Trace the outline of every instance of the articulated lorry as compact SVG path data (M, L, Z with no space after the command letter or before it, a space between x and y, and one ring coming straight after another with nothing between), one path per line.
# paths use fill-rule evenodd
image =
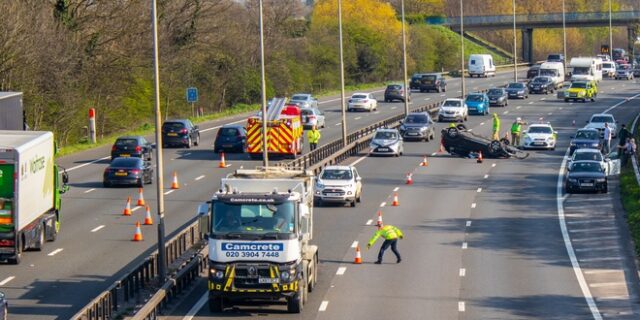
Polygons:
M24 119L23 100L23 96L21 92L0 92L0 130L26 130L26 125Z
M209 307L212 312L220 312L237 300L245 299L275 301L283 299L287 300L287 311L291 313L301 313L308 294L316 286L318 270L318 247L310 244L313 234L313 195L314 177L310 172L280 168L254 169L240 169L222 179L220 190L216 192L210 202L200 205L198 209L200 227L207 229L200 232L208 234L209 254L208 286L209 292Z
M24 131L12 131L0 130L0 259L16 265L20 262L22 252L26 250L42 251L46 241L55 241L60 225L61 194L67 191L68 176L65 171L61 172L54 162L55 145L52 132Z

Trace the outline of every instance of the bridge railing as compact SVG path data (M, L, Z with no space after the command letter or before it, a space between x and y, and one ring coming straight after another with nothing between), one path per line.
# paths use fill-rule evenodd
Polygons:
M486 16L464 16L464 25L481 25L508 24L513 23L513 15L488 15ZM516 24L539 23L556 23L562 20L562 13L550 13L546 14L520 14L516 15ZM609 12L594 12L578 13L573 12L564 14L566 23L576 23L609 20ZM620 11L613 12L611 17L612 21L619 21L640 20L640 11ZM443 24L447 26L460 26L460 16L456 17L445 18Z

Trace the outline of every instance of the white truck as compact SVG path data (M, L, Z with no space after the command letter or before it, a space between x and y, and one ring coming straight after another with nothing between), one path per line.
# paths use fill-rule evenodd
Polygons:
M565 76L564 71L564 63L560 62L545 62L540 65L539 74L541 76L546 76L550 77L553 81L556 89L562 88L564 83Z
M571 69L571 81L594 81L598 82L602 80L602 59L593 57L576 57L572 58L569 66Z
M23 96L21 92L0 92L0 130L25 130L26 128L23 110Z
M0 259L13 264L19 264L21 257L21 253L28 249L39 251L43 249L46 241L55 241L60 225L61 194L67 191L68 176L65 171L61 173L54 162L55 145L52 132L24 131L10 131L0 130Z
M236 300L252 299L277 301L284 298L287 303L287 311L291 313L301 313L308 294L316 286L318 270L318 247L310 244L313 234L313 197L314 177L310 172L280 168L238 169L221 180L221 188L213 195L212 200L199 206L198 211L201 232L208 234L209 256L208 284L209 294L209 309L213 312L221 312Z

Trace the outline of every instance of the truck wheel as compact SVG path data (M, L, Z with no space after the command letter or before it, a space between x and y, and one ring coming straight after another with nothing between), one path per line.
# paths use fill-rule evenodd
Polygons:
M47 225L43 224L38 233L37 240L34 247L33 248L34 251L42 251L44 247L46 241L45 238L45 230L46 226Z
M290 313L294 313L298 314L302 312L303 306L303 296L304 292L302 286L299 286L298 291L295 295L289 298L287 298L287 311Z
M223 298L219 297L215 297L213 298L209 298L208 307L209 305L209 311L213 313L220 313L224 311L224 303Z

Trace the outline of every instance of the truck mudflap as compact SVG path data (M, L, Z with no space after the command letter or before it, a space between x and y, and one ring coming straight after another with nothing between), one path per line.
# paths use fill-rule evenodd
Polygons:
M209 279L209 290L211 295L226 295L244 297L252 297L283 296L291 296L297 292L300 278L300 273L297 271L295 277L290 281L283 283L280 271L277 265L253 265L255 264L243 265L230 264L226 266L223 277L218 277L210 272ZM218 269L216 272L222 271Z

